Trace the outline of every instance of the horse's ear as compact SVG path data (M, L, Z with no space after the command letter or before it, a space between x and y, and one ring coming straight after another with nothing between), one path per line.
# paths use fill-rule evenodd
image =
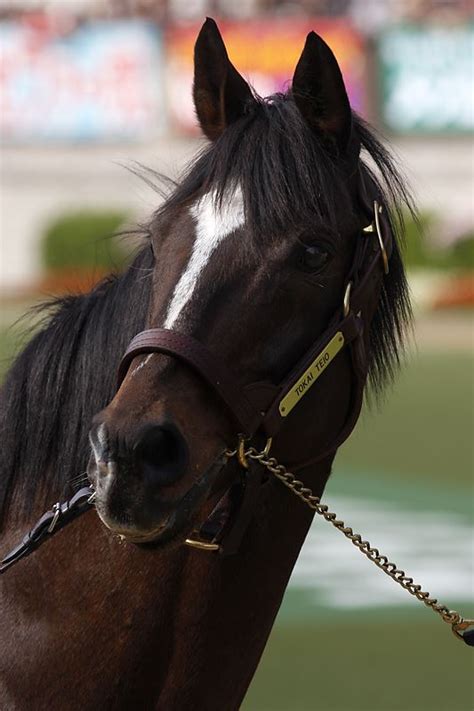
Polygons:
M195 108L200 125L205 135L212 140L218 138L228 125L244 115L247 106L255 101L249 85L237 71L230 61L223 41L217 26L214 20L207 18L197 38L194 55L194 80L193 93Z
M334 54L327 44L314 32L310 32L307 37L304 49L298 62L293 79L292 90L294 100L302 115L312 128L324 138L329 139L336 144L340 152L344 152L347 147L351 133L352 118L350 105L341 72Z

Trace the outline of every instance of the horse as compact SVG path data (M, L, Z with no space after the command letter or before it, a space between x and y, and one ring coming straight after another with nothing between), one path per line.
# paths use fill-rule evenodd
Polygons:
M363 394L380 393L398 371L410 322L410 303L401 255L402 207L411 204L409 193L386 146L351 108L336 57L320 36L309 33L288 91L261 99L231 63L216 23L207 18L196 40L193 96L198 122L208 141L146 225L142 246L126 272L106 278L87 294L66 296L48 304L44 322L12 365L2 388L0 506L2 518L2 550L12 546L52 499L72 495L85 480L94 487L94 506L0 578L2 656L0 662L2 709L87 709L238 710L258 664L314 513L257 463L270 453L298 473L301 491L321 497L338 447L349 434L358 418Z

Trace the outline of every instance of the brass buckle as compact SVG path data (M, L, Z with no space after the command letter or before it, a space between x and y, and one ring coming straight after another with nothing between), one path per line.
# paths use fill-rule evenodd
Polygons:
M243 434L239 434L239 439L236 452L237 458L241 467L245 469L249 469L249 464L246 457L245 450L246 439Z
M382 234L379 216L383 209L383 206L378 204L378 200L374 200L374 213L375 229L377 236L381 253L384 269L384 273L387 274L389 273L389 262L383 239ZM374 221L367 226L363 228L363 232L367 234L374 232Z
M217 551L221 548L219 544L210 542L206 542L198 538L190 538L185 539L185 544L189 546L200 550L211 551Z
M379 216L382 211L383 207L374 199L374 206L375 226L381 252L385 275L389 273L389 262L382 235L380 221Z

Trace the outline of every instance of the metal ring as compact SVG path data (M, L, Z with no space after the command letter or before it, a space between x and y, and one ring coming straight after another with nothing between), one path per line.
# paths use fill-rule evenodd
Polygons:
M241 434L239 434L239 440L237 448L237 458L240 464L243 468L248 469L249 465L245 452L245 447L246 441L245 437Z
M464 620L462 617L461 620L456 623L452 623L452 630L455 636L465 642L466 640L464 639L463 632L469 631L469 627L474 629L474 620L468 619Z
M263 455L266 457L268 456L272 445L272 437L268 437L265 446L261 453Z
M350 309L350 298L352 286L352 281L349 281L346 287L345 294L344 292L343 307L343 313L344 317L347 317L349 313Z
M379 203L374 199L374 211L376 231L378 239L382 257L385 275L389 273L389 262L382 235L380 222L379 215L382 211L382 206L378 204Z

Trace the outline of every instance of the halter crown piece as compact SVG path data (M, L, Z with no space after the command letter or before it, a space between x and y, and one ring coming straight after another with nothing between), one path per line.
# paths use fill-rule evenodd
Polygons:
M296 470L321 462L336 451L351 433L359 417L368 370L363 334L368 327L367 314L373 313L379 299L384 275L388 273L393 244L393 235L388 215L373 180L358 169L359 201L365 221L361 229L340 307L333 316L325 332L319 336L286 377L278 384L265 381L243 385L224 363L193 337L166 329L152 329L141 332L133 338L119 366L118 385L122 382L133 359L142 354L159 353L174 357L192 369L212 388L225 404L235 423L238 443L236 449L225 453L228 459L236 457L240 465L240 479L231 486L199 529L185 541L188 546L225 555L236 553L253 514L260 488L265 482L263 475L266 471L278 479L307 505L337 528L368 558L393 580L434 611L451 626L455 637L474 647L474 620L466 620L458 613L440 604L386 557L336 517L305 484L269 455L272 441L284 425L286 419L343 349L348 349L353 379L349 411L341 430L327 447L309 460L299 463ZM4 572L20 559L30 554L45 540L93 506L94 492L88 487L79 491L67 502L57 504L41 518L20 543L0 562L0 573ZM255 438L267 443L261 451L246 444Z

